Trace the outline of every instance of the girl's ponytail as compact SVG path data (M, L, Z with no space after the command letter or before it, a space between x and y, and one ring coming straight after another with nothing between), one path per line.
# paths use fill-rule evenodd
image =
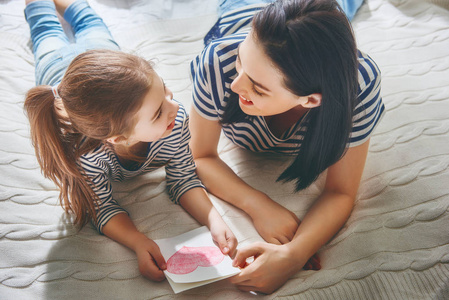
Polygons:
M76 163L77 157L75 150L80 144L82 137L81 133L76 133L71 126L69 120L61 114L57 112L54 95L50 86L43 85L35 87L29 90L26 96L24 107L30 122L30 130L32 143L35 149L37 159L44 177L51 179L57 185L61 192L59 198L61 204L67 212L73 212L75 216L74 224L84 226L89 220L89 214L96 222L95 203L97 197L93 192L86 179L81 173Z
M68 167L61 164L61 160L64 161L64 157L68 154L65 150L65 146L62 137L61 130L55 106L55 100L50 86L37 86L28 91L26 97L24 106L29 119L30 125L31 139L36 152L36 156L42 170L44 176L55 181L60 178L57 174L62 172L67 173Z

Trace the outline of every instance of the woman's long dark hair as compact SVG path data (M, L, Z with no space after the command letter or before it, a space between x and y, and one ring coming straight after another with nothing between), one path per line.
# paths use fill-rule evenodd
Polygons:
M270 4L256 15L253 20L252 33L256 41L284 76L284 86L295 95L304 96L321 92L322 98L321 106L310 109L306 119L307 129L297 156L292 163L277 179L287 181L296 180L296 189L300 190L309 186L322 172L341 158L345 152L352 127L352 116L358 89L358 72L357 49L351 26L348 20L337 3L331 0L281 0ZM222 123L238 122L247 117L241 110L237 101L230 95Z

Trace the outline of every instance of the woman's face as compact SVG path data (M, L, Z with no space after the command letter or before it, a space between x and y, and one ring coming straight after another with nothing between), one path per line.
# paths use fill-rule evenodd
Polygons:
M236 62L236 70L238 74L231 85L231 89L239 95L239 104L242 110L248 115L261 116L270 116L280 114L300 106L307 101L307 97L302 97L292 94L284 85L283 76L256 42L251 32L239 46L238 55Z
M179 106L176 102L172 100L173 96L172 92L167 88L161 78L154 72L152 85L149 91L145 96L141 107L136 114L137 121L133 131L128 138L129 145L139 142L149 142L156 141L170 134L175 124L175 120Z

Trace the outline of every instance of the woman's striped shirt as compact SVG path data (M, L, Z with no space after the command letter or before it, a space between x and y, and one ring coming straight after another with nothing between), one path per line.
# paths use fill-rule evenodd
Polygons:
M204 187L195 172L195 164L188 144L190 140L190 133L188 127L188 116L183 106L179 103L179 108L172 133L168 136L157 141L148 143L148 152L146 161L136 170L128 170L122 166L110 145L103 144L90 152L81 156L79 161L81 166L91 181L91 186L93 190L99 198L99 204L97 207L97 214L98 222L97 229L101 234L104 225L115 215L126 212L117 202L113 197L111 183L113 181L122 181L159 168L165 166L167 184L167 188L170 198L174 203L178 203L180 196L188 190L195 187Z
M255 13L264 6L258 5L253 5L224 15L206 36L205 41L207 45L200 55L191 62L191 73L193 84L193 97L195 110L203 117L210 120L221 120L231 92L230 86L237 74L235 67L238 46L245 38L249 32L252 18ZM370 57L358 50L358 102L354 110L352 132L350 136L349 147L357 146L367 141L384 113L384 107L380 93L381 76L378 67ZM230 124L222 124L222 129L227 137L239 146L255 152L268 151L289 154L297 154L307 128L306 117L295 124L280 137L273 135L264 119L261 115L250 119Z

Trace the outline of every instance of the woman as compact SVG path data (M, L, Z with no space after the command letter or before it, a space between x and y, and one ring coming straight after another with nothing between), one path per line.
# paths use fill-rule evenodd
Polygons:
M338 3L331 0L280 0L266 6L259 4L242 7L225 13L206 37L208 44L200 55L192 63L191 69L194 87L190 126L192 134L191 146L197 167L197 173L209 192L245 211L252 219L257 230L267 243L258 243L239 249L233 265L244 267L241 273L231 279L242 289L270 293L284 284L286 280L300 270L313 255L338 232L350 215L362 174L368 150L370 135L385 111L380 95L380 72L372 59L357 49L350 24ZM297 191L305 188L327 169L325 187L300 224L297 216L271 199L265 194L247 185L218 157L217 148L221 130L236 144L249 150L282 153L294 156L294 162L279 176L279 180L296 182ZM255 261L246 266L246 258L255 256Z

